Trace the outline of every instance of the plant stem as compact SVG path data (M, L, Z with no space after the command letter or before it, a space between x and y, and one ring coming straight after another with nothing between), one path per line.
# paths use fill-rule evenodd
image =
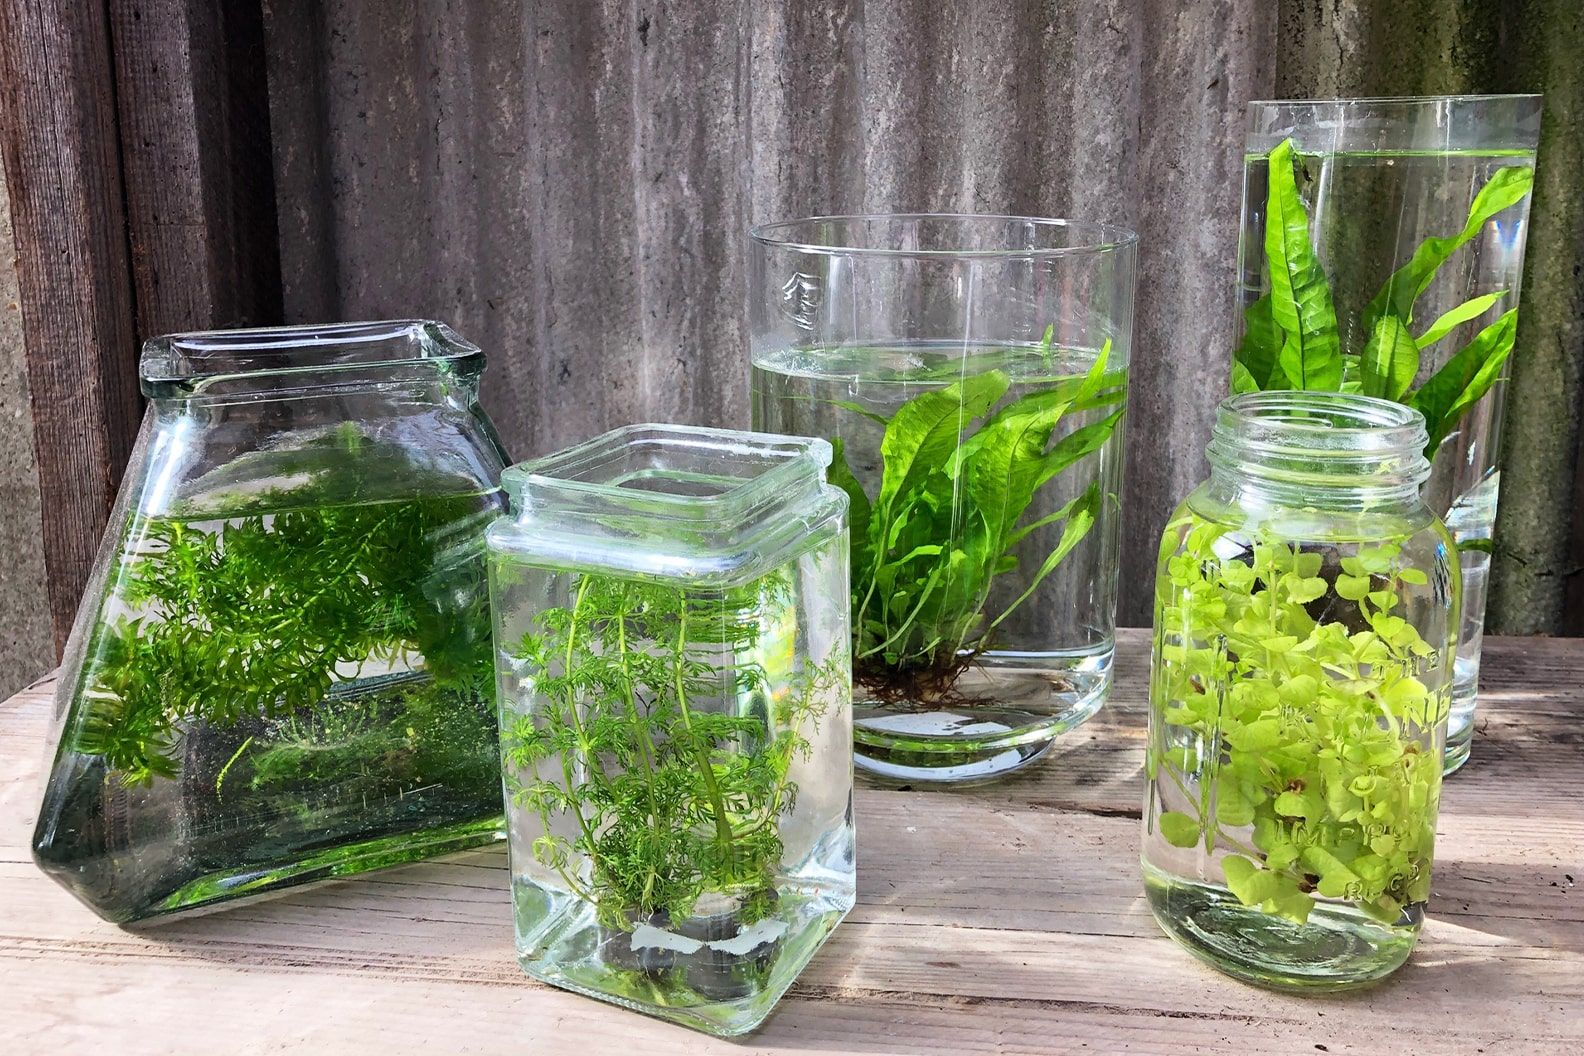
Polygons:
M732 841L732 834L724 802L709 754L704 747L692 738L694 731L685 686L685 665L687 641L688 603L684 596L679 610L674 687L681 717L698 761L701 776L711 803L715 823L717 843L722 854L729 857Z

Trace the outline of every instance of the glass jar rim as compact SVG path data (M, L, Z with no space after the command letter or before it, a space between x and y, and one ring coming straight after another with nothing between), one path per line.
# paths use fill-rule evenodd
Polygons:
M1456 103L1461 104L1515 102L1529 100L1540 101L1544 97L1538 93L1470 93L1466 94L1344 97L1323 98L1252 99L1245 105L1249 108L1293 109L1303 107L1336 106L1340 107L1357 106L1383 107L1402 104L1405 109L1436 103Z
M749 229L750 238L766 248L830 256L938 259L1037 259L1113 252L1134 247L1139 237L1131 230L1106 221L1002 214L916 212L912 213L866 213L813 216L756 225ZM838 225L849 231L861 226L901 223L973 225L985 229L1055 231L1078 233L1080 240L1064 244L980 248L964 247L923 248L863 243L855 238L837 239L810 237L816 225Z
M304 387L312 387L314 377L324 374L327 385L343 374L427 364L482 361L482 350L441 322L422 318L184 332L160 336L144 343L139 362L139 375L146 395L155 398L196 394L216 383L257 376L301 378Z
M1430 475L1430 462L1423 451L1429 439L1425 421L1419 411L1392 400L1334 391L1270 390L1232 395L1219 404L1207 457L1214 469L1275 483L1316 487L1415 489Z
M1258 153L1271 149L1283 139L1293 139L1298 152L1316 154L1532 154L1538 146L1543 97L1532 94L1461 95L1267 100L1254 100L1247 104L1247 148Z
M500 478L510 508L487 532L490 549L515 554L527 563L566 568L621 570L638 575L679 575L700 583L739 582L758 574L790 549L803 545L847 502L845 494L824 478L834 450L824 439L659 423L622 426L555 454L509 466Z

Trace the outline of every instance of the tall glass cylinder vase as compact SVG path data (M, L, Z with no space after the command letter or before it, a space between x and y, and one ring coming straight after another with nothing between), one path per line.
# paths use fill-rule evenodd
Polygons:
M1250 103L1239 258L1239 286L1243 325L1233 370L1233 389L1331 389L1396 400L1420 411L1427 420L1432 475L1424 486L1425 503L1450 527L1461 553L1465 593L1446 759L1449 772L1467 760L1470 747L1499 479L1497 464L1505 367L1515 336L1540 110L1539 96L1472 96Z
M754 423L762 431L826 437L836 451L830 477L851 500L856 765L872 774L899 781L940 783L992 779L1038 759L1062 732L1092 716L1107 695L1112 671L1123 423L1133 310L1135 236L1107 224L1004 216L874 215L797 220L752 231L751 304Z

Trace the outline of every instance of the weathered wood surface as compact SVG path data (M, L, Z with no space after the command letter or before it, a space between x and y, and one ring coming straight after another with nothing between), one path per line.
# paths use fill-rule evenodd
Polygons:
M262 14L258 1L216 3L212 0L107 0L116 68L116 96L130 248L136 289L137 329L141 338L185 330L278 324L282 310Z
M101 4L41 0L0 0L0 132L15 238L43 522L42 545L48 576L47 607L58 649L62 646L91 567L142 412L137 386L132 284L127 245L109 29ZM22 540L3 540L4 547L25 545Z
M1042 766L1007 784L960 793L860 790L860 903L758 1036L728 1044L529 981L513 963L504 854L499 848L401 868L134 934L102 923L31 866L26 849L37 795L49 682L0 705L0 1033L8 1052L457 1052L554 1054L804 1052L876 1053L1255 1052L1575 1053L1584 1036L1584 642L1502 639L1487 642L1481 714L1471 764L1447 785L1430 923L1412 960L1391 982L1361 994L1317 1000L1275 995L1241 985L1202 966L1159 934L1142 902L1137 857L1145 651L1142 632L1125 633L1114 702Z
M538 0L268 0L265 9L286 313L297 321L423 313L445 318L490 353L485 401L515 455L528 458L634 420L740 425L747 421L745 224L819 213L926 210L1029 213L1118 221L1141 234L1124 503L1121 606L1123 622L1147 622L1156 543L1170 508L1200 479L1215 400L1224 393L1236 317L1235 268L1246 101L1252 98L1543 90L1549 100L1543 149L1514 385L1532 414L1509 415L1504 524L1495 628L1584 633L1584 605L1563 606L1564 587L1584 558L1584 486L1575 486L1577 408L1584 383L1580 209L1573 200L1581 114L1576 0L1471 3L1467 0L979 0L967 4L928 0Z

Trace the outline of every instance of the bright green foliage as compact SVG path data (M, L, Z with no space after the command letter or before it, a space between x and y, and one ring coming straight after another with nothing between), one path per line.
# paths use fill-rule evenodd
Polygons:
M1162 812L1155 823L1171 846L1228 852L1220 861L1229 889L1245 904L1303 924L1317 896L1347 901L1386 923L1428 896L1436 809L1443 767L1434 732L1447 716L1444 659L1401 614L1407 593L1428 582L1423 571L1405 565L1397 542L1323 552L1256 535L1248 545L1218 525L1185 513L1166 531L1159 582L1153 726L1147 767L1165 796L1183 809Z
M798 789L789 776L794 759L809 752L808 737L848 677L845 651L810 670L767 670L762 642L768 617L791 605L789 577L780 572L725 592L692 592L665 584L586 573L572 577L570 606L547 609L536 616L536 627L508 651L530 695L527 711L503 713L502 747L509 792L515 804L538 813L544 826L532 849L538 863L557 872L569 889L594 906L602 925L625 930L661 915L679 923L707 891L737 897L745 924L771 912L783 851L779 819L794 808ZM753 701L723 714L720 702Z
M1534 170L1528 166L1509 166L1495 172L1476 196L1462 230L1448 236L1427 238L1414 252L1410 261L1395 271L1363 311L1362 332L1369 335L1364 349L1342 349L1330 289L1309 237L1309 218L1296 177L1301 164L1290 140L1283 140L1268 156L1267 217L1264 250L1270 292L1245 309L1245 336L1233 356L1232 387L1235 392L1281 389L1352 391L1401 402L1419 410L1426 417L1430 438L1425 453L1431 457L1472 405L1496 383L1515 342L1517 308L1513 308L1471 340L1416 391L1412 386L1421 364L1420 353L1465 323L1478 318L1508 294L1499 291L1472 298L1441 315L1417 337L1413 337L1414 307L1445 263L1501 212L1521 202L1531 191Z
M1268 211L1265 246L1271 288L1270 309L1273 324L1283 335L1277 359L1282 375L1298 389L1337 389L1343 379L1336 320L1330 289L1309 239L1308 220L1294 181L1291 140L1284 140L1270 154Z
M1125 397L1125 374L1107 370L1109 341L1086 373L1002 403L1012 381L1006 373L991 368L909 399L887 422L881 445L883 476L872 502L851 472L838 439L829 479L850 495L856 676L880 696L941 695L973 657L991 646L995 629L1026 601L1094 526L1104 498L1097 483L1056 511L1032 520L1027 514L1041 488L1106 443L1124 413L1121 408L1052 442L1065 415L1120 405ZM998 612L986 611L996 579L1019 570L1018 546L1032 533L1054 523L1063 525L1059 540L1037 568L1025 570L1023 592Z
M459 547L496 501L478 494L347 505L303 505L307 492L255 498L236 515L132 519L99 624L91 639L81 687L89 706L75 734L74 751L100 756L129 786L177 776L179 731L200 724L227 728L249 719L285 719L280 744L259 737L242 745L256 786L335 778L361 766L440 779L461 759L475 770L491 768L485 701L491 671L481 541ZM418 666L427 676L389 682L388 687L332 700L332 688L354 682L337 665ZM220 781L239 777L234 757Z

